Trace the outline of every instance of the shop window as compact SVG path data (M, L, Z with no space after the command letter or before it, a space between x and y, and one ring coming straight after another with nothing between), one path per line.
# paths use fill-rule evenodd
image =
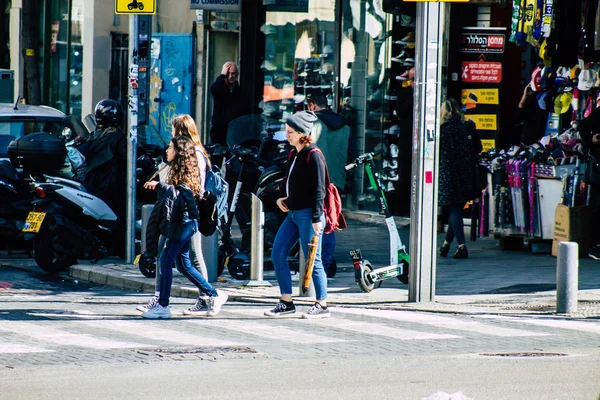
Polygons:
M265 43L265 58L261 66L265 76L264 83L262 109L268 119L270 127L276 130L283 130L286 119L296 111L304 109L306 96L317 91L323 92L332 105L335 91L337 57L334 53L335 43L335 0L311 0L308 4L308 10L289 11L266 11L266 22L261 28Z

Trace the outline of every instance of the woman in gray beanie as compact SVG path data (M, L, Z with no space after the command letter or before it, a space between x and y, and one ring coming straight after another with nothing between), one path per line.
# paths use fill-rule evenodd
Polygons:
M287 257L295 243L299 240L304 254L308 254L309 244L314 235L318 235L319 239L312 277L316 292L316 303L301 317L306 318L325 318L331 316L326 304L327 292L327 278L321 259L321 240L325 224L324 210L323 208L326 191L325 182L326 163L323 155L316 145L312 144L311 132L313 123L317 120L317 116L311 111L301 111L286 120L286 138L293 147L290 152L286 169L286 177L283 196L277 200L277 206L288 215L279 229L274 241L272 252L272 259L280 289L281 299L273 309L265 312L266 316L274 318L297 312L292 297L292 282Z

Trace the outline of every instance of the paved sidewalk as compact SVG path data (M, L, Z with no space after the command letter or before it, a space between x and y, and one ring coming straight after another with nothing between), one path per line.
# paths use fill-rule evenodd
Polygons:
M387 230L382 218L366 214L349 214L349 228L336 234L337 243L335 257L338 263L338 274L328 282L329 304L381 308L453 313L480 314L515 314L580 318L600 318L600 262L586 258L579 260L579 274L578 311L570 315L556 314L556 258L546 254L533 254L528 251L503 251L499 249L498 241L490 237L467 243L469 260L453 260L451 256L437 259L435 298L433 302L408 303L408 287L395 279L385 280L381 287L364 294L355 282L349 250L360 246L364 257L377 267L387 265L389 261L389 248ZM77 279L150 293L154 293L154 279L143 277L136 265L116 264L93 265L89 263L72 266L69 274ZM264 279L272 283L272 287L247 287L244 282L232 280L225 270L221 280L213 285L227 292L233 301L274 304L280 296L273 270L264 272ZM199 292L181 275L175 270L172 295L178 297L195 298ZM409 232L407 219L397 219L402 240L408 249ZM315 300L305 297L296 297L296 301L309 303ZM298 295L298 283L294 282L294 295ZM438 244L443 240L443 235L439 235Z

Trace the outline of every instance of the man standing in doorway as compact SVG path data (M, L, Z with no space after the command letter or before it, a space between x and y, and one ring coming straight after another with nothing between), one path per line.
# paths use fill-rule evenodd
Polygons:
M346 172L344 167L347 163L350 134L350 129L346 124L345 118L329 109L326 97L322 92L314 92L307 99L307 103L309 111L313 111L317 116L318 120L314 122L311 135L315 143L321 150L325 157L330 176L330 180L338 189L339 193L344 193L346 184ZM335 248L335 239L334 232L323 235L321 257L323 265L328 277L334 277L336 268L332 268L333 259L333 255Z
M239 84L237 80L239 76L239 71L237 66L234 62L228 61L223 65L221 73L217 78L210 88L213 98L213 112L211 121L212 125L210 133L211 144L220 144L226 146L227 132L229 123L233 120L243 115L247 114L248 106Z

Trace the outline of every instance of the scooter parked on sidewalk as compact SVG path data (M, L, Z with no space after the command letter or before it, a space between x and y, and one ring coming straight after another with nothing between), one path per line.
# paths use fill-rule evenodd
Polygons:
M383 150L364 154L359 156L351 163L344 167L348 171L360 165L363 165L372 189L376 191L379 195L381 208L385 215L385 219L389 234L390 244L390 265L385 267L376 268L367 260L362 258L360 249L352 249L350 253L353 263L355 272L355 280L363 292L370 292L374 289L376 284L379 288L383 280L397 277L404 284L408 284L408 270L410 258L400 238L395 221L389 210L383 187L378 173L375 172L374 157L382 153Z

